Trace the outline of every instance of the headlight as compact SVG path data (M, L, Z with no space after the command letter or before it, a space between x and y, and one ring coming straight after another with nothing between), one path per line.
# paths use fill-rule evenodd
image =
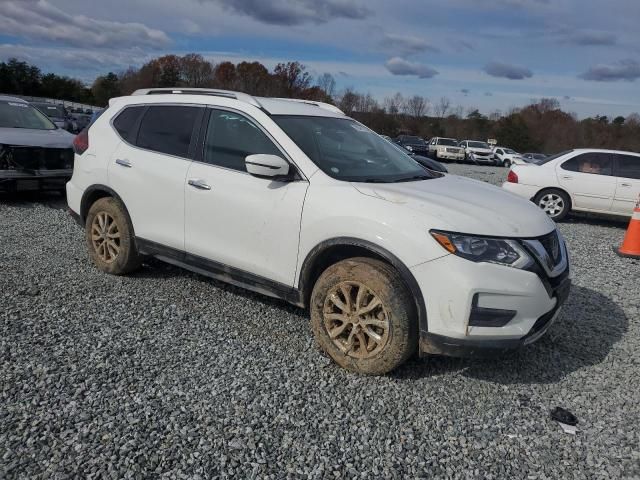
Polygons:
M430 233L437 242L447 251L460 257L476 262L486 262L509 266L522 269L529 267L533 264L533 260L529 255L515 240L491 238L438 231L431 230Z
M413 151L413 147L409 146L404 147L409 151Z

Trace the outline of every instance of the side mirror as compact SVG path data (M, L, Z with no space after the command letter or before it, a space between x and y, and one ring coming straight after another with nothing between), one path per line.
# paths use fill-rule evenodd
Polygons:
M264 154L253 154L255 155L250 155L245 158L245 164L247 172L258 177L286 177L289 173L290 165L286 160L276 155Z

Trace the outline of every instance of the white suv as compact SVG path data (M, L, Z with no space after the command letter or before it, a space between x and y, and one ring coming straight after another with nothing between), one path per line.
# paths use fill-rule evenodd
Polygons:
M465 158L465 153L463 149L459 147L457 141L451 138L435 137L429 141L429 154L433 156L437 160L442 160L463 161Z
M427 171L381 137L332 106L315 102L262 98L227 91L153 89L114 99L100 118L75 140L76 156L73 177L67 185L68 203L73 214L85 229L88 252L99 269L112 274L126 274L139 266L146 255L310 309L312 326L320 347L342 366L361 373L381 374L394 369L418 350L423 354L471 355L514 348L537 340L555 319L570 287L566 245L552 221L532 203L482 182Z

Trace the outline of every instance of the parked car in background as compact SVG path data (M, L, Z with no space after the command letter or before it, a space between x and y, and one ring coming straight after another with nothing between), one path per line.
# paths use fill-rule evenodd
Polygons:
M74 158L72 149L73 135L66 131L57 127L46 115L22 99L5 96L0 96L0 191L31 190L63 190L66 182L71 178Z
M526 153L522 154L522 156L525 160L529 160L533 163L537 163L546 159L547 155L540 153Z
M74 129L72 133L77 133L85 128L90 125L91 119L91 115L82 113L71 114L71 118L74 123Z
M33 102L30 104L38 109L53 121L56 126L70 132L74 130L74 124L64 106L57 104L42 102Z
M554 220L560 221L572 211L581 211L626 216L631 216L636 202L640 194L640 154L622 151L590 149L577 149L561 153L547 158L538 164L537 168L514 166L509 173L504 188L525 198L530 199Z
M532 163L525 159L518 153L511 149L498 146L494 148L494 157L498 164L508 168L512 165L516 164L519 165L526 165Z
M471 163L495 165L497 163L495 159L493 150L489 144L481 141L462 140L459 145L464 151L466 161Z
M111 274L123 275L140 267L143 256L151 256L245 288L285 300L310 310L311 325L319 346L340 366L359 373L385 374L417 353L461 356L515 349L540 339L556 318L570 290L569 261L565 243L554 223L535 206L488 184L461 177L431 173L385 140L332 105L317 102L253 97L243 93L205 89L149 89L112 100L104 115L75 138L76 167L67 188L68 206L85 230L87 248L96 268Z
M428 142L429 155L437 160L463 161L465 158L464 150L460 147L458 147L458 143L456 139L439 137L434 137Z
M416 155L415 153L409 151L393 142L388 136L381 135L381 137L390 142L393 147L397 149L404 154L408 155L424 167L430 170L441 173L448 173L447 168L439 162L428 157L420 155Z
M397 144L412 152L416 154L421 155L427 156L429 152L427 143L423 138L415 136L404 135L400 135L394 140Z

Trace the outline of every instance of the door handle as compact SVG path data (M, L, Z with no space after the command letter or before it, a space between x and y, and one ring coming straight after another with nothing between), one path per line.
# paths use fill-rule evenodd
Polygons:
M211 190L211 186L207 184L204 180L196 179L188 179L188 184L193 187L202 190Z
M621 183L620 186L625 187L631 187L632 185L628 183Z
M568 180L573 178L572 176L568 175L562 175L561 178L566 179Z
M127 168L131 168L132 166L132 165L128 160L122 159L117 159L116 158L115 163L119 165Z

